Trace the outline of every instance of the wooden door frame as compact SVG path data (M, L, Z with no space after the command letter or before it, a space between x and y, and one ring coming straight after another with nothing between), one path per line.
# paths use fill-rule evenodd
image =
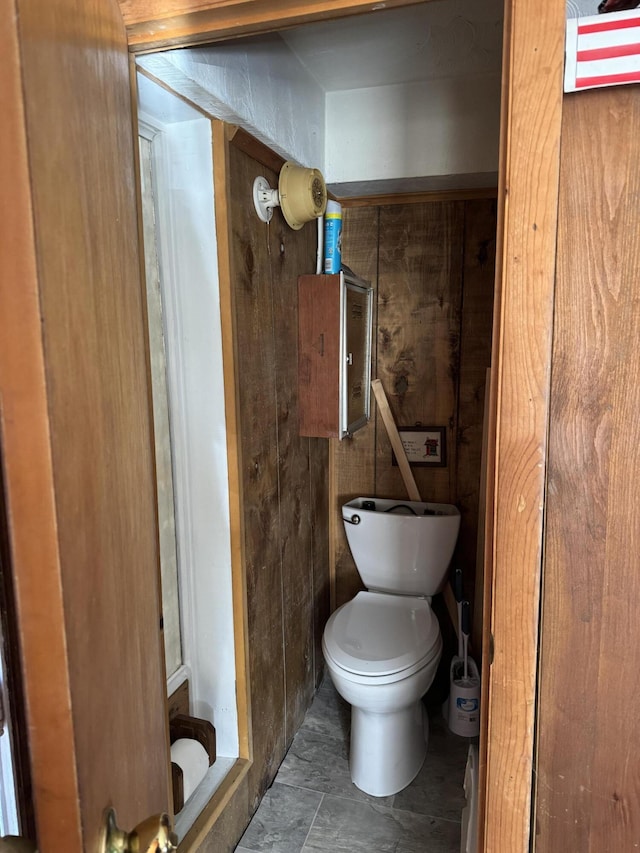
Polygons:
M530 849L542 565L553 328L565 19L564 0L535 6L521 0L505 0L498 235L491 390L490 395L485 564L482 721L481 725L479 851L524 853Z
M131 52L147 52L179 47L185 47L279 30L313 22L328 20L418 4L421 0L385 0L384 4L371 0L163 0L161 5L151 0L119 0Z
M554 292L565 9L563 0L536 6L525 0L505 0L505 20L498 235L487 489L484 684L481 750L481 850L513 853L529 850L541 577ZM306 23L374 11L381 5L367 0L208 0L166 0L161 14L146 0L120 0L131 52L144 52L247 36ZM414 5L416 0L387 0L385 8Z

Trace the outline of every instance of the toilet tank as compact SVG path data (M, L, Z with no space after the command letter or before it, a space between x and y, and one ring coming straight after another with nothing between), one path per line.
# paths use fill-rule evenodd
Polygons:
M349 546L361 578L367 589L400 594L431 596L439 592L444 582L457 539L460 523L460 514L455 505L360 497L343 504L342 515Z

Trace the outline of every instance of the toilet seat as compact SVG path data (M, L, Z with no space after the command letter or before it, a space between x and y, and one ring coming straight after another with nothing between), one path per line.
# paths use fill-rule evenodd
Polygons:
M439 625L427 599L363 591L333 613L324 629L323 644L325 655L346 674L380 683L388 683L405 678L423 667L440 654L441 644Z

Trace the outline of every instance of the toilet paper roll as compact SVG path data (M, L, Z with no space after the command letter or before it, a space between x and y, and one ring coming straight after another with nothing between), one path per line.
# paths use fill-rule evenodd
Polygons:
M182 738L175 741L171 746L171 761L179 766L183 773L183 783L184 797L185 803L206 774L209 767L209 759L205 748L197 741L193 739Z

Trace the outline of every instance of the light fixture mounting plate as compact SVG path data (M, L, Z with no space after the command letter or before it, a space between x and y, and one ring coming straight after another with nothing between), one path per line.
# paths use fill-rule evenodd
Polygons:
M271 189L266 178L262 176L255 177L253 188L253 200L257 215L264 222L269 223L273 215L273 208L279 204L279 197L277 189Z

